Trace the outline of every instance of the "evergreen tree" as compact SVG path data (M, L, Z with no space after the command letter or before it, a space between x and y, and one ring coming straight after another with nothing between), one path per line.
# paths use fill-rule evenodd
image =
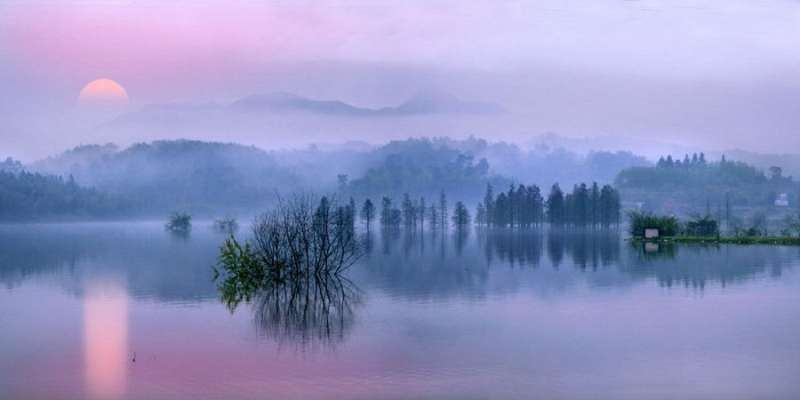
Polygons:
M387 227L392 224L392 202L391 198L383 196L382 201L382 207L381 211L380 220L382 226Z
M599 224L599 217L601 204L600 201L600 190L597 183L593 182L591 190L589 205L590 212L589 215L589 225L594 228Z
M548 222L552 225L559 226L564 224L564 195L557 183L552 186L552 187L547 200L547 214Z
M424 225L426 209L426 204L425 199L424 197L420 197L417 208L418 217L420 226L421 231L422 230L424 229Z
M365 222L368 231L369 231L372 219L374 218L375 207L373 203L372 203L370 199L366 199L363 204L361 211L361 217Z
M485 208L486 218L486 225L492 225L495 223L493 218L495 213L495 202L494 197L493 188L491 184L487 184L486 192L484 197L483 204Z
M487 218L486 209L482 202L479 202L476 208L476 214L475 221L477 225L481 226L485 226L486 224Z
M438 228L439 224L441 221L440 219L438 210L434 203L432 204L429 209L429 213L430 225L432 229L432 230L436 230Z
M403 200L401 205L403 222L406 227L410 229L415 227L416 215L416 211L413 203L408 193L404 193Z
M469 212L461 200L455 203L452 219L453 223L456 228L460 230L463 229L470 224L470 217Z
M495 204L495 214L493 218L496 226L500 227L504 227L508 226L509 222L510 212L510 202L506 193L500 193L497 197Z
M439 208L440 219L442 229L446 229L448 225L447 221L448 213L447 200L444 191L441 191L440 195Z

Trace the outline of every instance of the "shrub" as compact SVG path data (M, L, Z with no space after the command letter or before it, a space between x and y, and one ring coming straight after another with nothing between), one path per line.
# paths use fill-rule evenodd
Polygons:
M175 212L170 215L169 219L165 227L168 231L181 233L185 233L191 231L191 220L192 218L190 214L183 212Z
M658 229L661 236L673 236L677 234L679 230L679 224L677 218L670 216L658 216L648 213L638 212L634 211L629 213L630 227L629 227L631 236L638 237L644 237L645 229L652 228Z
M686 223L685 234L689 236L708 237L719 236L719 225L717 221L708 216L701 217L698 217Z

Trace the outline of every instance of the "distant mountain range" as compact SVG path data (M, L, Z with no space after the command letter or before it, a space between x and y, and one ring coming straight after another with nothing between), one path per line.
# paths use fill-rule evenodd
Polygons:
M504 111L502 107L494 103L470 101L464 101L448 93L433 91L425 91L414 96L396 106L379 108L370 108L358 107L339 100L317 100L283 92L250 96L237 100L230 105L230 109L252 112L272 112L295 111L334 115L353 116L398 116L422 114L452 113L475 114L483 114L500 113Z
M229 103L208 103L200 104L176 103L148 105L137 111L124 114L103 125L112 126L135 122L151 121L168 122L182 116L190 116L197 113L230 115L229 113L272 115L291 113L306 113L319 115L349 117L395 117L421 115L446 114L496 114L505 112L504 108L497 103L462 100L449 93L438 91L424 91L395 106L376 108L359 107L340 100L320 100L285 92L249 95Z

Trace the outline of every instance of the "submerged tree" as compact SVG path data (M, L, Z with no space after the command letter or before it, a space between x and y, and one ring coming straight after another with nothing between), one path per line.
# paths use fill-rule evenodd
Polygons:
M346 207L338 207L325 196L320 199L317 206L312 206L316 201L310 196L297 196L289 201L281 200L275 209L258 217L253 228L253 240L240 243L232 236L227 239L222 248L218 267L228 275L246 276L251 278L243 280L249 285L263 285L275 282L279 283L320 274L338 274L351 266L359 258L361 251L360 246L348 220L349 212Z
M369 231L372 219L374 218L375 209L374 205L370 199L366 199L363 204L361 211L361 217L365 222L366 227L368 232Z
M275 209L258 217L253 228L253 240L240 242L232 236L224 241L214 275L223 301L232 312L242 302L251 303L255 308L257 325L263 333L278 338L292 338L303 342L341 338L353 322L352 305L358 303L358 289L340 274L355 262L363 251L353 231L354 201L340 207L326 196L317 200L311 196L297 196L287 201L281 200Z
M547 202L547 213L548 221L551 225L558 226L563 225L565 221L564 210L564 198L563 193L558 185L559 184L554 184L551 189Z
M191 229L192 226L191 221L192 218L190 214L183 212L175 212L171 214L165 226L165 229L171 232L180 233L188 233Z
M215 220L213 226L214 230L218 232L224 233L231 234L235 233L238 229L239 225L236 219L231 217L220 218Z
M463 229L470 224L471 218L468 210L462 201L457 201L455 205L452 218L453 223L456 228L460 230Z
M441 228L446 229L448 225L447 222L448 213L447 204L447 199L444 191L441 191L440 195L439 206L439 214L441 222Z

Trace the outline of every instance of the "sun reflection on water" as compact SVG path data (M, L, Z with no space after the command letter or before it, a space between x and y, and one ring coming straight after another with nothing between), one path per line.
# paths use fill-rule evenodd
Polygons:
M126 290L118 284L97 284L89 287L84 299L83 312L84 344L84 358L86 385L88 398L97 399L113 399L120 398L124 395L126 386L126 367L129 360L128 341L128 300Z

